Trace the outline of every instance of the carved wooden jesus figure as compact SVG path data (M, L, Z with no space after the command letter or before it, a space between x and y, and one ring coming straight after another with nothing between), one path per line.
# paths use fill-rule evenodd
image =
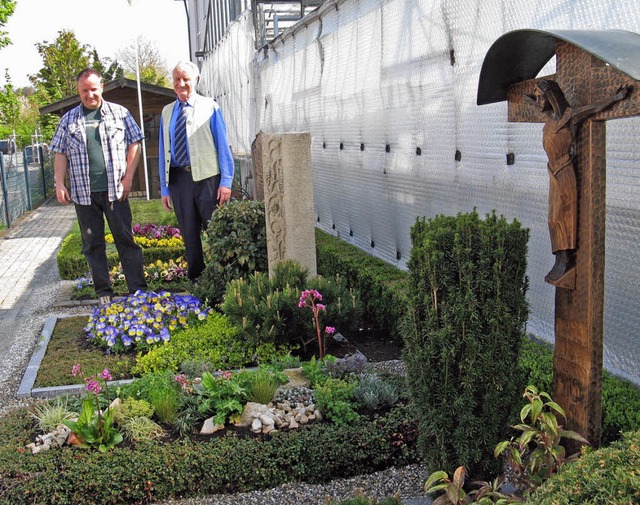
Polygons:
M524 94L525 100L534 104L548 116L543 129L543 146L548 157L549 191L548 221L553 254L555 255L555 263L551 270L545 277L545 281L553 285L565 287L564 279L575 272L575 253L577 246L577 190L575 170L573 159L573 147L577 129L582 122L591 116L606 109L629 95L630 89L627 85L618 89L614 97L576 108L570 106L557 82L550 80L537 81L533 94Z

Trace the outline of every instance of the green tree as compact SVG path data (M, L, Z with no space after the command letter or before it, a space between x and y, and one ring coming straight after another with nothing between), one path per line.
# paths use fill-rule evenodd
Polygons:
M15 0L0 0L0 48L4 47L12 43L7 35L9 34L1 29L6 25L9 17L14 13L16 3Z
M159 51L149 40L142 36L138 36L136 43L131 44L116 54L117 60L121 62L125 72L125 76L132 79L136 79L136 47L138 55L138 62L140 73L140 80L146 83L166 87L170 87L169 73L167 69L166 62L160 55Z
M14 131L17 125L21 110L21 103L19 95L17 94L12 85L8 71L5 71L5 79L6 83L4 87L0 92L0 123L2 123L2 130L0 130L0 137L5 138ZM4 128L9 131L5 133Z
M53 43L46 41L35 45L43 61L43 66L35 76L29 76L30 80L36 88L44 91L49 102L54 102L73 95L77 93L76 84L76 76L81 70L90 66L91 60L89 46L79 42L72 31L61 30Z
M99 71L102 75L105 82L117 79L124 75L124 69L120 65L117 60L113 60L110 58L105 58L101 59L98 54L97 50L94 49L91 53L92 67Z

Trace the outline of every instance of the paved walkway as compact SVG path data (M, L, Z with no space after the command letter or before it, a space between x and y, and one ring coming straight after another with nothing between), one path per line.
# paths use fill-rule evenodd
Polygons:
M55 299L60 284L56 256L62 241L70 230L76 218L73 205L62 206L53 197L36 209L24 215L0 236L0 383L23 373L23 367L37 339L37 335L24 335L27 325L35 316L48 308Z

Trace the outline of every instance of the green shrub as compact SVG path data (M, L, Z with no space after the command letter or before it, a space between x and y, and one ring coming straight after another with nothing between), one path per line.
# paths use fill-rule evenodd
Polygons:
M153 408L148 401L131 397L127 397L122 400L115 410L114 416L115 422L120 423L127 418L144 417L151 417L154 412Z
M580 505L584 504L595 505L623 505L640 503L640 431L625 433L622 439L598 450L587 450L576 462L565 466L556 474L548 480L527 499L526 503L533 505Z
M358 405L354 398L354 392L357 386L357 381L329 378L321 385L317 385L314 391L314 399L317 406L324 416L338 426L346 426L357 422L360 417L356 411Z
M210 220L203 243L206 267L194 288L194 293L213 307L222 300L226 284L233 279L244 278L257 271L267 271L268 267L264 207L264 202L251 200L238 200L219 207Z
M392 406L398 401L399 396L394 385L384 380L376 374L364 373L359 375L358 380L358 384L354 391L353 396L358 403L369 409L375 410Z
M325 277L332 277L338 275L344 278L348 287L356 290L360 295L362 299L364 319L374 326L394 339L401 340L399 323L407 305L407 297L410 290L409 277L406 272L349 244L316 228L317 265L318 273Z
M270 437L241 438L233 436L212 438L207 442L149 442L132 447L118 447L107 453L75 450L67 447L34 455L16 450L29 441L29 419L25 420L24 410L15 411L0 427L0 492L4 505L21 505L27 503L54 503L58 505L97 505L146 503L177 498L184 498L271 488L287 482L319 483L417 462L415 414L405 406L398 406L389 413L374 420L363 420L356 425L341 427L321 423L289 433L278 433Z
M607 445L614 441L619 440L623 432L634 431L640 431L640 388L626 380L618 378L605 371L603 375L602 404L603 417L601 431L601 445Z
M256 370L248 371L240 373L240 378L243 382L247 392L247 397L248 401L264 404L271 402L279 386L286 384L289 380L286 374L278 371L273 367L267 366L261 366Z
M524 388L522 374L516 365L528 315L526 265L528 232L517 222L510 224L493 213L483 221L474 212L453 217L439 216L430 220L418 219L411 230L413 248L409 264L413 289L403 329L405 346L403 350L411 392L420 414L420 446L425 460L436 469L443 469L449 474L459 465L464 465L472 475L496 474L498 463L492 456L494 447L509 431L514 405L520 401L520 393Z
M299 307L301 292L306 289L315 289L321 293L325 310L320 312L320 324L322 329L328 324L342 331L347 332L357 327L361 320L361 310L358 297L353 291L348 289L340 275L333 278L318 277L307 280L307 273L300 265L292 261L285 261L274 266L272 277L264 272L256 272L245 279L237 279L230 282L220 308L233 324L239 328L242 336L251 347L269 342L278 345L301 345L305 354L309 343L316 347L317 335L312 314L309 309Z
M603 374L602 397L602 408L601 445L605 446L619 439L623 432L640 430L640 388L628 381L615 376L605 370ZM536 385L540 384L539 389L545 389L552 394L553 388L553 349L548 344L535 340L524 338L519 363L528 378L527 383Z
M80 233L70 233L63 241L59 252L57 258L58 267L61 279L68 280L74 280L86 274L89 270L88 264L82 252L82 239ZM158 261L167 262L185 256L185 247L154 247L142 249L144 264L151 264ZM107 246L107 258L110 269L117 267L120 261L117 251L113 245Z
M526 383L534 385L540 390L549 392L553 396L553 348L547 343L534 339L525 337L522 342L522 346L519 358L519 363L523 370L526 376Z
M247 348L245 343L238 339L238 330L231 325L226 317L216 312L211 312L202 323L174 333L169 341L150 350L147 354L139 356L133 372L138 375L166 370L178 372L182 363L186 362L196 356L213 364L217 368L230 368L239 367L252 362L256 348Z

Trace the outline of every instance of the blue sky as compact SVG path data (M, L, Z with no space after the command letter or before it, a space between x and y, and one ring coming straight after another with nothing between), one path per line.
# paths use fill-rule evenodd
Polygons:
M73 31L80 43L95 47L101 57L114 57L116 52L134 43L137 36L142 35L153 43L170 68L179 60L188 59L187 19L183 2L174 0L132 0L132 6L125 0L17 0L16 9L4 28L13 44L0 49L0 85L4 85L5 68L8 68L12 83L16 87L29 86L28 75L37 73L43 63L35 47L36 43L55 41L58 32L64 29Z

